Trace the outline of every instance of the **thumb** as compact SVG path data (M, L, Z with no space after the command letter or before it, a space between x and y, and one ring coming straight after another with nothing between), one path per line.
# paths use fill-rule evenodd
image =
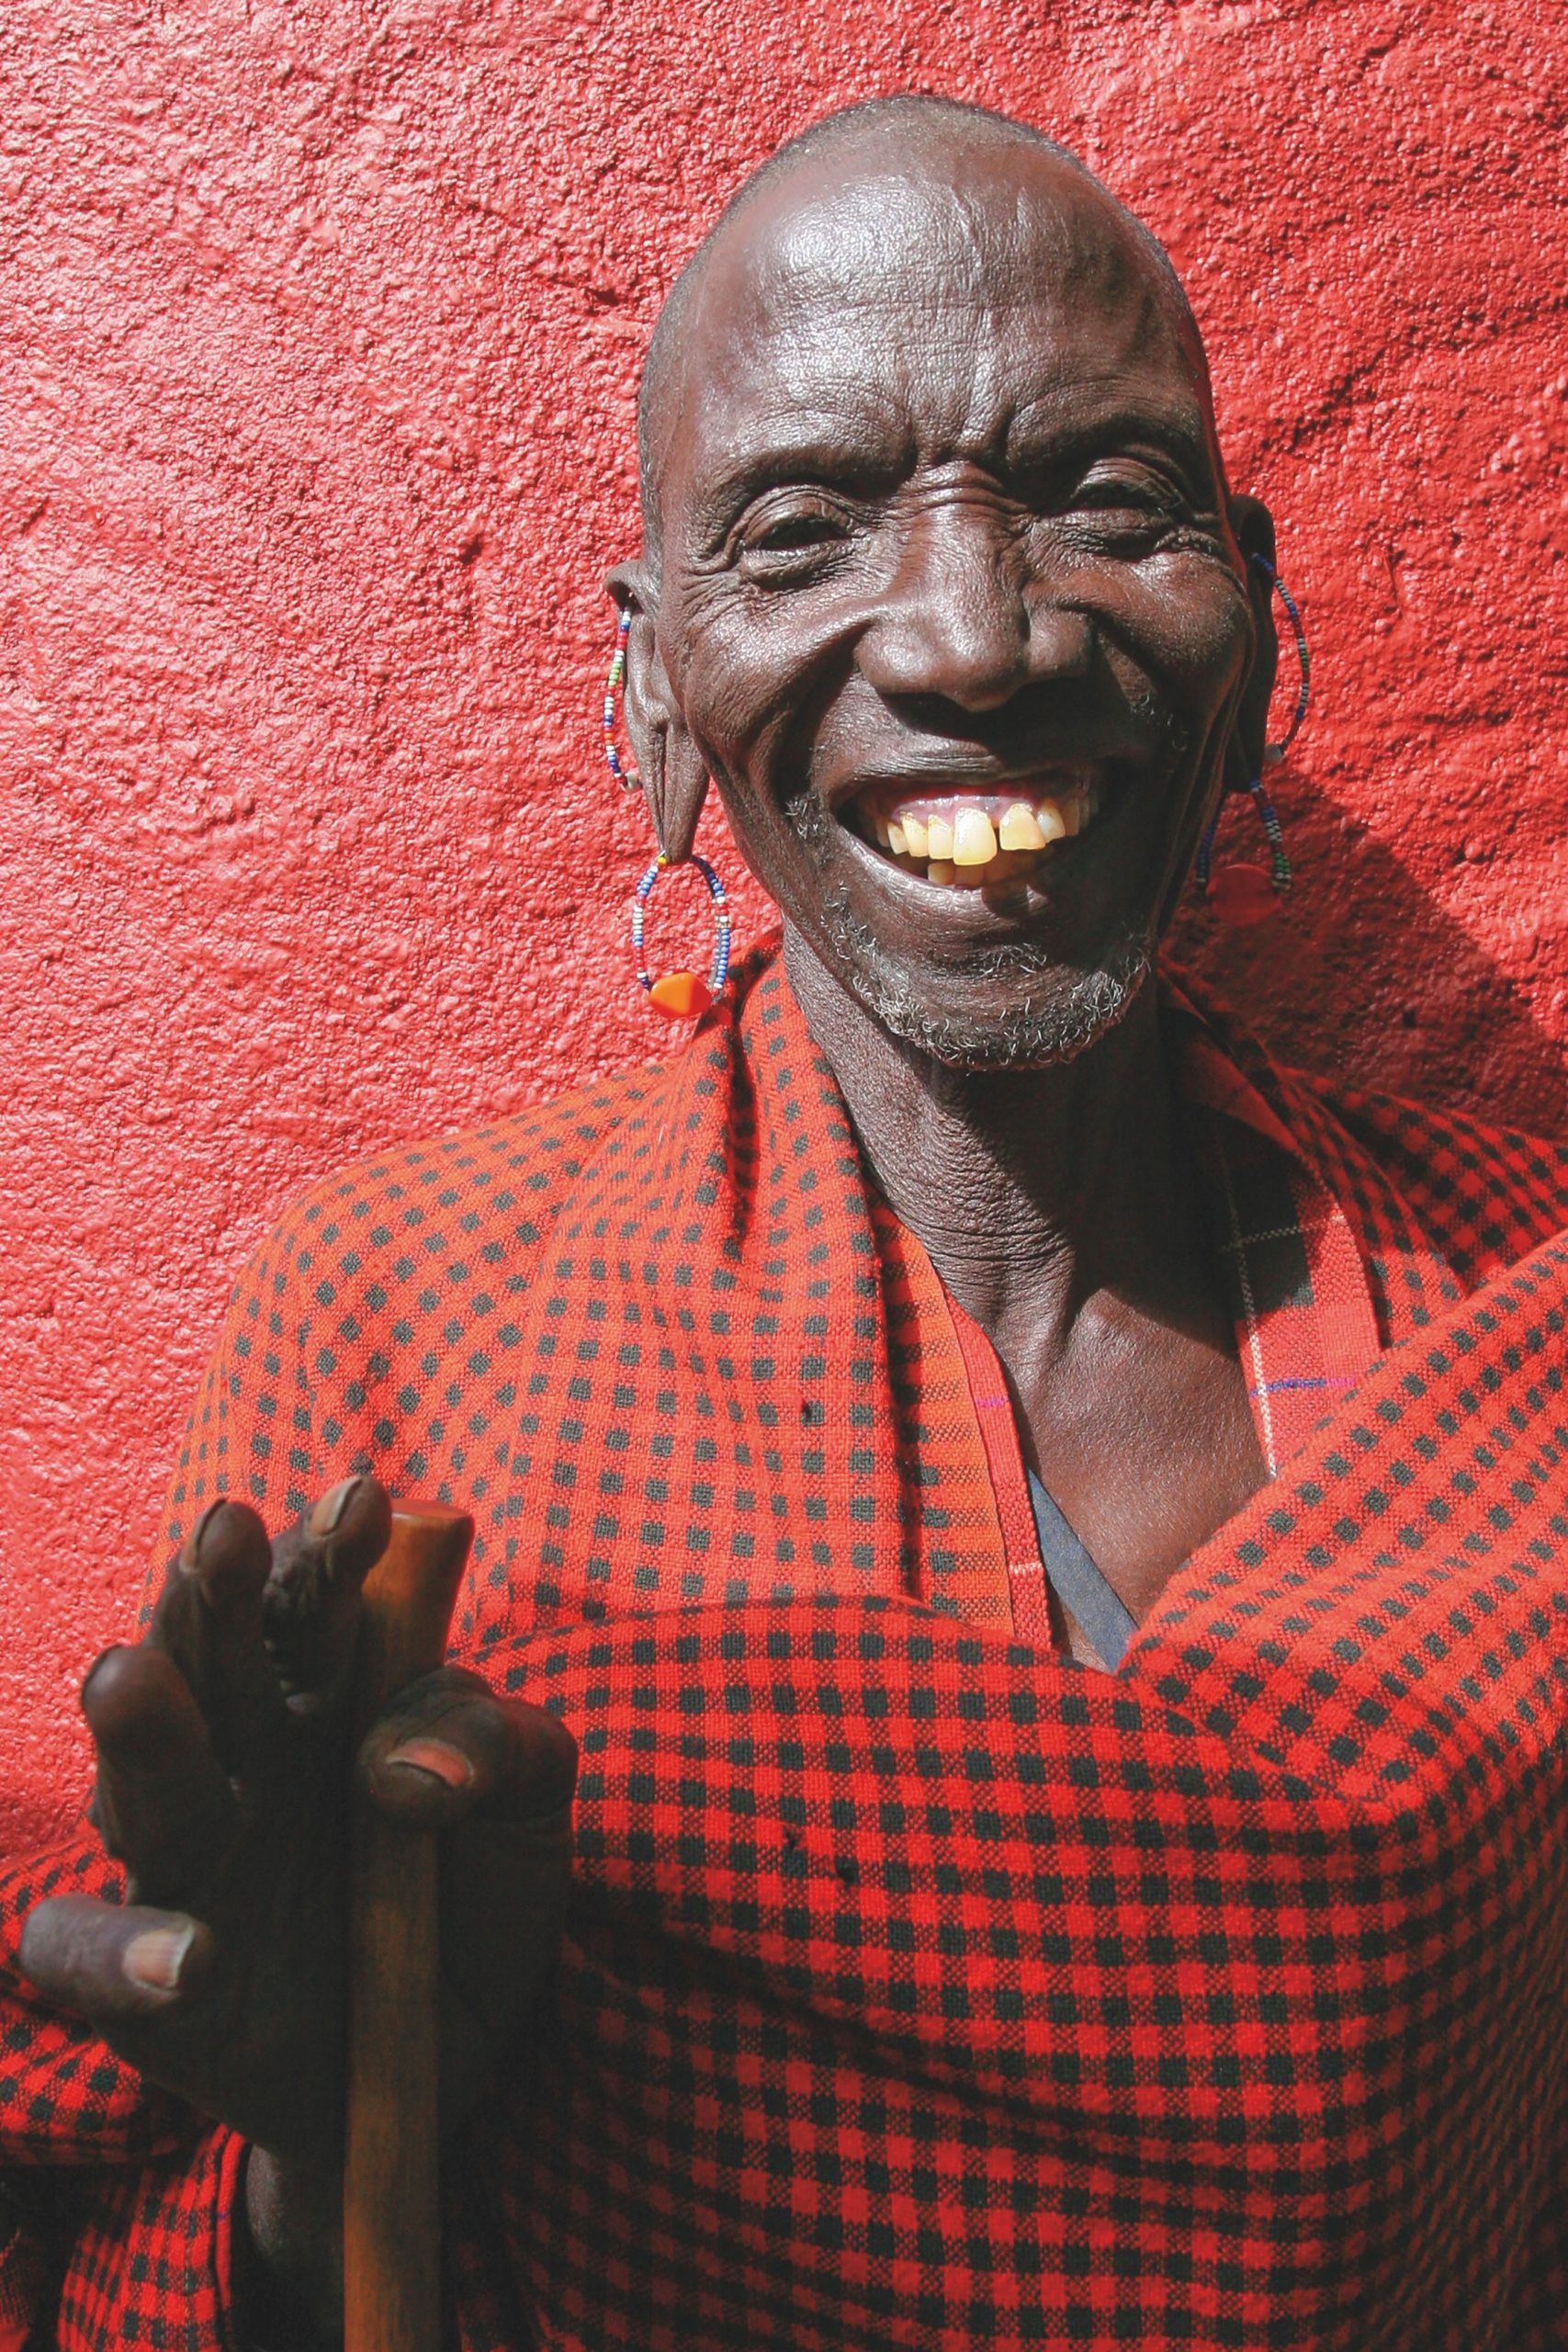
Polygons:
M209 1929L188 1915L142 1906L103 1904L85 1895L51 1898L34 1906L25 1921L18 1955L22 1973L49 2001L94 2021L103 2023L163 2016L187 1999L205 1981L214 1951Z

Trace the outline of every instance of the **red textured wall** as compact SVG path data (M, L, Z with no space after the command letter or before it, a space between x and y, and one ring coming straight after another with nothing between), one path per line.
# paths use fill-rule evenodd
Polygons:
M1315 644L1318 708L1280 793L1303 878L1291 930L1225 963L1276 1035L1384 1081L1559 1125L1568 1012L1562 724L1568 588L1564 12L1551 0L1061 0L1030 8L901 0L830 22L785 0L320 0L33 2L0 26L0 196L9 350L0 379L0 983L6 1060L0 1100L0 1492L5 1495L0 1836L32 1834L77 1792L74 1679L132 1605L186 1400L233 1268L288 1195L330 1164L395 1136L484 1116L660 1046L626 986L619 912L645 840L598 772L590 714L608 637L599 577L633 530L633 386L661 291L722 197L778 139L829 106L889 87L934 86L1017 110L1074 142L1169 244L1210 336L1235 477L1270 498Z

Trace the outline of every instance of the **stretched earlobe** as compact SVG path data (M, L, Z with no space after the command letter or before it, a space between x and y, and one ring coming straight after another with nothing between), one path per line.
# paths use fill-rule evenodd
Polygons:
M1244 494L1232 500L1229 517L1244 562L1255 635L1255 653L1237 711L1227 755L1225 785L1228 792L1246 790L1264 767L1268 718L1279 661L1279 645L1272 595L1277 538L1271 515L1260 500Z
M631 903L632 944L638 983L654 1009L672 1019L699 1019L724 995L728 975L733 923L723 885L712 865L694 850L694 834L708 785L708 775L670 689L651 616L638 596L636 567L625 567L611 575L609 585L620 606L615 648L609 670L603 706L604 749L610 774L623 789L643 792L659 843L659 853L639 878ZM646 958L646 902L661 874L672 865L694 865L706 884L715 913L715 950L706 980L691 970L671 971L655 980ZM617 711L624 720L634 765L623 762L616 738Z
M1213 871L1211 863L1222 810L1216 808L1200 843L1194 870L1213 911L1224 921L1246 927L1267 919L1292 888L1292 874L1280 820L1264 778L1265 767L1278 764L1288 752L1306 715L1310 698L1310 656L1299 605L1274 567L1271 532L1269 555L1255 548L1247 556L1249 572L1258 573L1266 584L1268 640L1277 658L1268 664L1270 685L1278 659L1271 601L1277 594L1289 618L1300 670L1295 706L1280 741L1267 741L1268 707L1252 715L1259 720L1265 734L1255 772L1245 776L1241 788L1251 797L1269 846L1270 865L1268 872L1252 864L1233 865Z
M660 652L654 616L643 596L638 567L626 566L610 574L609 586L622 609L617 651L605 697L605 751L613 775L629 787L641 785L658 845L672 865L689 858L708 786L706 767L682 718ZM629 770L622 765L614 747L614 707L618 691L634 764Z
M675 723L663 735L658 774L649 773L646 779L648 802L656 837L669 862L680 865L692 855L698 822L710 784L706 767L684 726Z

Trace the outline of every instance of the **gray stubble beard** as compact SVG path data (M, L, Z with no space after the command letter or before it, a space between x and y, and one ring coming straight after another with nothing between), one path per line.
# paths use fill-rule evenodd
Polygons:
M1124 1018L1153 973L1154 956L1147 940L1130 936L1115 945L1095 968L1066 975L1061 966L1048 966L1053 984L1047 1002L1026 997L994 1022L933 1016L917 1001L907 980L890 963L873 936L840 905L823 909L824 926L837 952L839 970L852 976L852 986L863 1007L893 1035L946 1066L980 1071L1046 1067L1071 1059L1098 1043ZM977 967L976 978L1000 978L1016 956L1027 960L1024 968L1038 974L1041 962L1029 950L998 949Z
M1044 1067L1072 1059L1099 1042L1124 1017L1154 973L1154 944L1149 935L1128 933L1092 968L1070 973L1035 947L1010 944L989 950L971 967L975 978L984 981L1014 974L1026 981L1050 978L1046 1001L1026 997L994 1022L934 1017L917 1001L908 980L864 922L851 911L844 889L826 888L818 920L833 953L831 965L867 1012L896 1038L950 1068L980 1071ZM835 821L809 793L787 811L795 831L820 869Z

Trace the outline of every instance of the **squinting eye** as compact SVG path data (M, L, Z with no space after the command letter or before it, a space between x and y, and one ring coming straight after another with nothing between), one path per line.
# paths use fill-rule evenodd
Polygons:
M1095 511L1123 510L1145 515L1172 514L1179 503L1169 487L1148 477L1093 475L1082 481L1071 494L1068 504Z
M794 499L762 505L744 519L738 533L737 554L741 569L761 575L786 575L827 555L845 539L848 518L836 507L822 500L803 498L797 493Z
M818 545L840 535L828 517L820 514L798 514L777 518L771 522L759 533L748 537L748 548L773 552L793 551Z

